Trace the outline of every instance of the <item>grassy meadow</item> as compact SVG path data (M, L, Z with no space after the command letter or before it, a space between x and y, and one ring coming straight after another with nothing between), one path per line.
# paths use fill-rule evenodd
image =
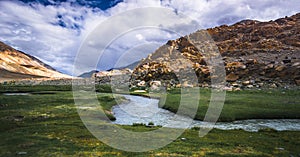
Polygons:
M226 98L224 104L223 109L218 121L229 121L251 119L300 119L300 90L295 89L291 90L279 89L271 89L269 90L252 90L234 91L226 92ZM169 91L166 97L166 101L160 101L160 106L165 109L169 110L173 112L177 112L178 107L180 103L180 98L181 96L180 89L174 89ZM200 98L197 113L194 119L203 120L210 102L211 96L211 91L208 89L200 89ZM189 94L188 97L192 97Z
M94 137L86 128L79 117L75 107L70 86L36 86L26 87L0 86L0 138L0 156L77 156L142 156L300 156L300 132L294 131L276 131L269 129L256 132L248 132L241 130L234 130L226 131L214 129L208 134L202 138L198 136L198 129L193 129L187 130L177 140L163 148L156 150L140 153L126 152L109 147ZM267 116L280 116L282 118L292 117L296 119L299 114L299 91L275 91L252 91L230 92L227 93L225 105L221 118L233 120L258 116L261 114ZM97 87L98 91L107 93L98 94L98 99L103 108L108 111L117 103L114 99L107 86ZM163 107L171 110L176 109L176 103L179 99L177 90L169 92L166 103ZM209 90L201 90L200 109L204 109L209 100ZM152 128L140 125L133 126L122 126L123 128L137 132L157 129L156 127ZM30 92L30 95L7 95L1 94L9 92ZM201 117L202 111L199 110L197 116ZM236 117L242 113L243 117Z

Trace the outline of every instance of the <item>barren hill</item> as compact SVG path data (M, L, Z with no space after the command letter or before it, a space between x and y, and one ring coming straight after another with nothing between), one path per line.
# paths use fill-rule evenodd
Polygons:
M71 76L66 75L59 72L54 69L53 68L34 57L17 50L7 45L2 42L0 42L0 78L1 80L14 79L37 78L71 78Z
M245 20L237 23L230 26L224 25L217 27L208 29L204 32L207 32L222 56L226 73L227 86L232 90L241 88L266 87L287 87L300 85L300 13L293 16L279 19L274 21L262 22L251 20ZM205 54L210 53L205 45L205 41L199 41L204 45L199 51L190 39L199 31L175 40L171 40L151 54L145 59L140 62L133 72L131 83L132 86L150 86L152 81L161 81L164 86L172 87L193 86L194 82L180 82L175 74L187 68L192 68L198 77L199 86L209 86L211 77L209 67L205 61ZM174 50L178 51L177 57L172 51ZM188 59L188 62L180 57L180 55ZM190 62L193 66L188 66Z

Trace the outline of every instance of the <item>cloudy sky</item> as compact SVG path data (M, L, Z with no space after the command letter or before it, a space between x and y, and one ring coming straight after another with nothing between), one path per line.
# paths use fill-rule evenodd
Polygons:
M299 0L122 0L59 0L0 0L0 40L20 50L37 57L44 62L50 65L59 71L69 74L73 74L73 65L76 58L80 57L80 68L75 71L74 75L97 68L101 70L109 69L115 66L121 66L138 60L155 50L158 46L167 42L166 40L175 39L181 35L188 34L200 29L218 26L224 24L232 24L244 19L253 19L263 21L267 21L294 14L300 12ZM160 10L148 10L144 7L148 7L163 8ZM89 45L91 49L84 47L85 45ZM94 52L92 49L99 50ZM97 64L91 63L97 61Z

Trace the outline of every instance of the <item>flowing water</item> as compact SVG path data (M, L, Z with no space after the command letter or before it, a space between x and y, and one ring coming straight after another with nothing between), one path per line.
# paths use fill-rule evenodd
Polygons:
M11 96L18 95L30 95L30 93L3 93L3 95Z
M190 127L188 128L196 127L200 127L205 125L204 121L194 120L182 116L178 116L171 112L167 110L158 107L158 101L160 100L136 96L127 95L123 95L126 99L131 100L127 103L121 104L113 107L113 112L116 119L113 123L117 124L126 125L131 125L134 123L142 123L147 124L152 121L155 125L159 125L169 127L179 128L183 128ZM242 129L248 131L257 131L261 129L271 128L279 131L288 130L300 131L300 119L252 119L250 120L245 120L230 122L219 122L214 125L214 128L223 129L223 130ZM175 118L177 120L172 120Z

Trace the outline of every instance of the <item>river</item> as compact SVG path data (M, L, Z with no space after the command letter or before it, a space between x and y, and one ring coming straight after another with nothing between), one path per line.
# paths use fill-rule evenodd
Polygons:
M158 125L165 126L169 124L169 120L173 118L175 114L167 110L158 107L159 100L153 99L137 96L127 95L123 95L126 99L131 100L127 103L122 104L114 106L112 110L116 119L113 123L117 124L126 125L131 125L134 123L142 123L147 124L153 121L154 125ZM287 130L300 131L300 119L253 119L249 120L243 120L231 122L217 122L213 127L224 130L241 129L248 131L255 132L261 129L271 128L275 130L282 131ZM170 127L179 128L185 128L186 125L182 124L187 121L191 122L188 128L196 127L200 127L206 124L202 121L197 120L193 120L189 118L181 116L176 116L178 123Z

